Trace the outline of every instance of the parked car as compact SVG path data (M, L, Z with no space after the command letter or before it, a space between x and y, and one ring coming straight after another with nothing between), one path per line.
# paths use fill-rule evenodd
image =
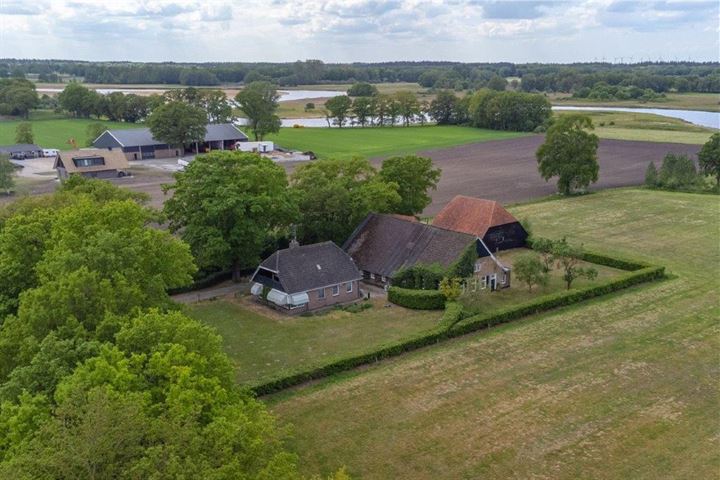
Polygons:
M44 149L42 150L44 158L45 157L55 157L59 154L59 150L57 149Z

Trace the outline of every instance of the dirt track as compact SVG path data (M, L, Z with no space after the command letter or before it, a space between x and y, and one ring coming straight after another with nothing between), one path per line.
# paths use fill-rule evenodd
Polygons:
M497 200L505 204L526 201L556 193L555 181L545 182L538 173L535 152L544 139L539 135L510 140L503 140L465 145L438 150L423 151L418 154L431 157L436 165L442 169L442 177L437 190L432 193L433 203L424 211L424 215L434 215L457 194L461 194ZM636 185L643 183L645 169L650 161L654 161L658 167L666 153L684 153L695 157L700 147L696 145L613 140L600 140L598 156L600 166L599 181L590 188L595 189Z

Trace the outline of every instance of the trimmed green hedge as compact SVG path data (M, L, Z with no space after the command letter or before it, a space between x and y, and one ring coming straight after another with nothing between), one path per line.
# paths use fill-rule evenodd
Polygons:
M441 320L440 324L444 329L449 329L463 319L464 310L463 305L458 302L452 301L454 302L447 302L445 307L445 311Z
M392 286L388 289L388 300L393 303L407 308L419 310L439 310L444 308L446 299L444 295L438 290L423 290L409 289Z
M643 283L657 280L663 278L665 274L664 267L648 266L609 281L577 290L572 290L544 296L523 304L492 313L475 315L462 320L449 328L445 321L455 317L457 313L453 302L449 302L442 322L434 329L420 336L381 347L372 352L339 360L326 365L291 375L256 386L251 390L257 395L266 395L307 382L411 351L452 338L531 315L580 302Z
M215 272L195 281L188 286L170 289L167 290L168 295L173 295L190 292L214 286L232 278L232 271L223 271Z

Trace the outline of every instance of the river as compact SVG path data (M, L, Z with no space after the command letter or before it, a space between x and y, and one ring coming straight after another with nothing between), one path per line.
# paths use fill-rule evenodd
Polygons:
M654 108L642 108L599 106L552 106L553 110L593 111L609 111L651 114L680 119L693 124L711 128L720 129L720 112Z

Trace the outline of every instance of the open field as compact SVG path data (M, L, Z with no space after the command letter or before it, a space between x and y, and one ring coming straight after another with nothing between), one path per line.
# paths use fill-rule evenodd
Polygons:
M18 124L29 120L32 125L35 143L44 148L51 148L66 150L73 148L67 141L71 138L75 139L79 147L86 147L88 125L95 123L101 123L109 128L117 129L138 128L139 125L129 123L104 121L93 119L82 119L70 118L64 115L46 111L32 111L28 120L0 120L0 144L15 144L15 130Z
M606 106L629 107L662 108L669 108L712 111L720 111L720 95L712 93L667 93L666 98L648 102L642 102L635 100L612 101L606 100L599 100L572 98L569 94L561 93L552 93L547 95L553 105L584 106Z
M695 144L703 145L716 130L695 125L678 119L657 115L627 112L585 111L555 111L555 115L581 114L591 118L595 127L594 133L600 137L610 139Z
M268 136L268 140L272 140L286 148L313 152L320 157L351 158L355 156L368 157L375 157L406 153L414 153L420 150L493 140L516 138L528 134L479 129L470 127L438 126L393 127L341 128L325 129L321 128L282 128L279 134Z
M418 334L435 327L443 312L431 311L415 311L396 306L386 307L387 302L380 298L372 299L372 308L355 313L337 310L318 315L293 317L280 314L256 303L248 297L204 302L188 307L187 312L191 317L216 328L223 338L225 350L234 362L237 380L241 383L251 385L258 384L280 376L329 363L336 359L377 349L380 345Z
M673 278L485 331L269 399L273 412L294 427L294 444L306 472L330 471L344 464L353 476L366 479L495 478L609 479L714 478L720 468L720 406L718 340L720 250L717 241L720 230L720 198L713 196L624 189L558 201L531 204L511 209L516 216L532 218L537 234L552 237L567 236L596 250L666 265Z
M432 158L435 165L442 169L442 176L436 191L431 192L432 202L423 213L430 216L435 214L457 194L461 194L494 199L504 203L524 202L556 193L556 179L545 182L538 173L535 152L544 140L542 135L535 135L522 138L465 145L443 149L418 152ZM683 153L694 156L699 151L699 146L670 143L639 142L601 139L598 151L598 158L600 166L599 181L591 189L638 185L643 183L645 170L649 162L654 161L658 167L666 153Z

